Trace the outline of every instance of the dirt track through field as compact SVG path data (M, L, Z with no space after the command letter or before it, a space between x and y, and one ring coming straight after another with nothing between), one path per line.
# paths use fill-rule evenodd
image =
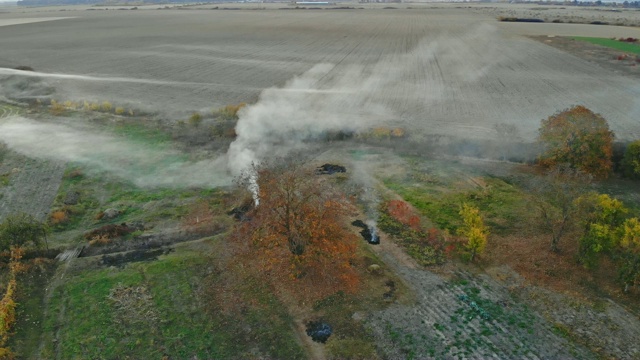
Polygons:
M637 122L640 108L636 101L640 92L636 82L621 75L522 36L527 31L523 26L516 36L510 27L472 9L446 7L428 9L366 10L245 10L231 11L199 10L68 12L75 18L62 21L27 24L3 28L0 63L13 66L28 65L41 72L93 76L97 78L134 78L161 81L163 85L148 83L86 81L52 78L47 80L58 89L56 97L103 101L160 111L184 113L233 103L256 101L262 89L280 85L318 64L332 64L334 68L315 85L320 89L329 88L341 77L366 82L366 103L349 94L337 95L347 97L345 108L335 109L335 117L374 104L389 111L380 121L405 127L417 137L420 133L455 134L465 137L499 139L492 127L502 123L517 125L521 138L532 139L542 118L575 104L583 104L604 115L620 139L640 138L640 127ZM539 33L548 25L551 33L557 24L541 24L534 32ZM309 101L323 101L321 97L310 97Z
M571 342L555 330L553 326L523 303L514 301L505 288L485 275L475 276L462 272L456 274L456 281L447 281L440 276L427 270L406 265L396 254L381 247L378 251L387 265L391 266L415 292L416 304L394 304L382 311L371 315L367 322L375 335L378 346L391 359L409 358L470 359L592 359L596 357L581 346Z

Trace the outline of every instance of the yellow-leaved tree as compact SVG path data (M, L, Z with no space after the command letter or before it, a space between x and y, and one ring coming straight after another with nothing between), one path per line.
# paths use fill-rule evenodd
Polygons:
M483 253L486 247L489 230L485 225L480 215L479 209L464 202L459 213L463 220L464 225L457 230L458 234L466 239L467 243L463 246L470 261L473 261L476 256Z
M630 286L634 286L640 284L640 220L637 218L630 218L625 221L622 226L620 232L621 232L620 249L618 257L618 270L620 279L624 285L624 291L627 292Z

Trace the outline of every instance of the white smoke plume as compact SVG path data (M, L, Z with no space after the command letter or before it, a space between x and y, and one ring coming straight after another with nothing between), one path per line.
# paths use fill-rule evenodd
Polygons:
M212 187L230 184L230 180L225 167L224 159L220 158L210 160L190 161L186 155L172 149L160 149L132 142L114 135L102 133L97 129L87 126L43 123L15 116L0 122L0 142L4 142L13 150L30 157L48 159L58 161L81 163L94 169L103 170L130 181L138 186L147 187L159 186L170 187Z
M424 124L425 119L406 119L412 116L407 107L427 108L447 97L448 84L438 72L439 61L455 64L455 72L447 74L456 85L478 81L500 60L500 55L491 52L491 39L497 29L484 25L460 37L447 37L445 41L421 41L407 53L382 56L376 61L363 65L319 64L288 82L281 88L264 89L256 103L241 109L236 129L237 137L230 147L228 153L229 168L233 174L238 175L250 168L251 164L258 164L265 158L283 156L293 150L299 150L305 147L305 140L321 136L327 132L342 131L358 131L385 124L394 124L402 126L405 122L420 122ZM486 51L479 54L477 49L470 49L469 44L462 38L473 38Z

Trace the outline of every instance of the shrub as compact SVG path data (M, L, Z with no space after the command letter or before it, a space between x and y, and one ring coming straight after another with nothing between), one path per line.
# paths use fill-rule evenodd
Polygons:
M115 112L116 115L123 115L125 113L125 109L122 107L116 107Z
M68 109L72 109L75 110L78 106L78 104L72 101L68 100L64 102L64 107Z
M228 105L224 107L223 112L228 115L232 117L237 118L237 114L239 110L246 106L246 103L243 102L238 104L232 105Z
M54 225L65 223L69 220L68 216L66 211L62 210L58 210L53 212L52 212L50 216L50 222L53 226Z
M0 250L7 250L13 246L24 246L32 244L35 248L41 246L46 235L47 229L45 225L30 215L22 213L8 216L0 225Z
M420 222L421 222L419 217L405 201L399 200L391 200L388 204L387 209L388 213L395 219L401 223L410 227L415 230L420 230Z
M566 163L573 167L595 176L604 177L608 176L612 168L613 141L614 135L609 129L607 122L601 115L595 113L583 106L575 106L553 115L546 119L541 121L538 140L543 144L545 151L539 158L540 165L551 166Z
M406 131L402 128L393 128L390 133L390 136L393 138L404 138L406 135Z
M112 108L112 104L110 102L106 101L104 101L101 106L102 111L106 112L110 112Z
M189 120L189 124L195 127L197 127L201 124L202 120L202 116L199 112L195 112L190 116Z
M61 115L65 110L65 106L62 104L54 100L51 100L50 110L51 114L56 115Z
M622 169L624 176L634 179L640 179L640 139L629 144L626 149L621 163Z

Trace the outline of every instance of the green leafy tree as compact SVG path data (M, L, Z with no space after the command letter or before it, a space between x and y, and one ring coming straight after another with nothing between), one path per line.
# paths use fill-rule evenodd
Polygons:
M636 179L640 179L640 139L629 144L626 149L621 163L622 167L622 171L625 176L629 178Z
M560 241L566 233L575 228L579 212L579 208L578 199L586 193L591 184L591 176L569 166L562 164L551 169L544 177L533 179L530 186L530 190L531 194L530 199L535 206L539 214L542 224L546 230L551 231L551 250L558 253Z
M473 261L476 256L483 253L485 249L489 232L488 228L485 226L478 209L473 206L466 203L463 203L462 207L459 213L463 220L463 226L458 229L458 234L464 237L467 241L464 247L470 261Z
M4 251L9 250L11 246L23 247L28 246L39 248L46 244L46 237L48 230L45 224L39 221L32 216L24 213L9 215L0 225L0 251Z
M612 167L613 140L614 134L610 131L606 120L600 115L595 113L583 106L575 106L552 115L546 119L542 120L538 138L539 142L543 145L544 151L538 160L543 166L551 166L566 163L573 167L598 177L607 177L611 171Z

